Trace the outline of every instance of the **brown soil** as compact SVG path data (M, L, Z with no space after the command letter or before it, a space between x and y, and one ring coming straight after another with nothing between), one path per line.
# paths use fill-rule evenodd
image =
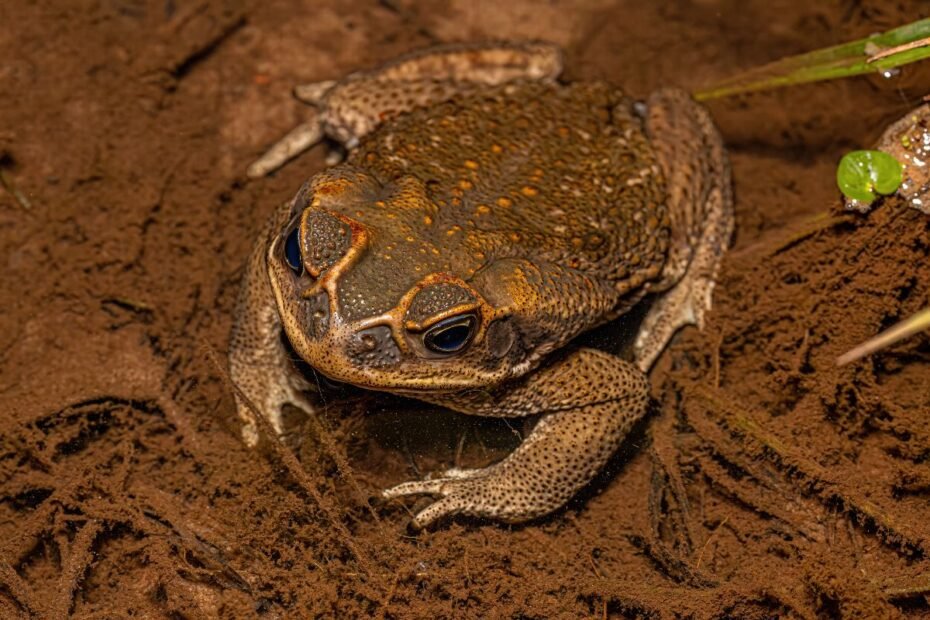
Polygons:
M652 373L657 409L599 479L567 508L534 524L510 527L459 519L413 536L406 529L412 504L369 502L378 488L458 461L487 463L514 442L512 429L369 395L336 394L320 417L296 422L287 448L267 440L257 452L242 446L222 360L237 286L250 242L270 210L324 164L320 147L267 180L245 182L243 171L252 158L302 117L289 92L293 83L334 77L437 41L518 37L551 39L567 47L571 79L609 78L638 97L669 83L693 89L768 60L865 35L930 14L926 4L893 0L626 2L438 2L237 1L42 0L0 3L0 246L4 265L0 279L0 617L471 617L930 617L930 336L919 335L867 360L838 369L833 359L852 345L929 303L930 219L891 200L866 217L841 212L833 182L834 164L843 150L867 144L930 89L930 71L911 68L895 79L861 78L718 102L710 105L733 154L739 227L705 331L683 331Z

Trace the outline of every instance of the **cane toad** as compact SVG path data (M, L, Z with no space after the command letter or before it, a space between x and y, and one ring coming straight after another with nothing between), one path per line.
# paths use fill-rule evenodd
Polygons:
M294 351L317 372L337 381L414 398L471 415L541 417L523 443L504 460L482 469L454 469L427 480L406 482L384 491L385 498L429 493L438 499L414 517L416 527L456 513L514 522L535 518L559 508L603 466L635 421L645 414L649 398L645 373L679 327L702 322L733 224L728 163L720 139L707 113L680 90L660 90L642 106L606 82L560 84L561 54L548 44L445 46L405 57L381 68L309 88L319 116L251 172L257 175L283 162L296 149L329 134L347 146L348 160L314 176L274 214L256 246L245 275L230 345L230 367L247 444L258 440L253 409L281 433L281 406L311 407L302 394L306 381L293 369L281 330ZM575 343L578 335L623 315L647 295L653 300L635 338L633 362Z

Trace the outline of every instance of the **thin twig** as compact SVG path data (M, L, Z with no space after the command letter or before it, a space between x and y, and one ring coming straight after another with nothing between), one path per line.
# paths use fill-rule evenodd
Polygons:
M701 549L695 564L694 570L697 572L700 568L705 551L709 545L729 519L729 515L728 514L713 531L707 539Z
M24 210L31 210L31 203L26 197L13 183L9 177L6 170L0 168L0 184L9 193Z
M888 347L901 340L930 328L930 307L919 312L860 344L837 358L836 362L837 366L841 366Z
M930 36L922 39L917 40L907 43L882 50L870 55L866 62L870 64L878 60L903 52L930 45Z

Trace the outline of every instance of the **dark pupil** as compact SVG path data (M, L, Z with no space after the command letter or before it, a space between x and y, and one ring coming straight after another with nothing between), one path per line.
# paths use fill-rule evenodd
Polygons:
M470 317L464 320L460 319L453 319L454 323L447 326L441 324L428 333L425 341L428 348L441 353L450 353L458 351L465 346L471 334L474 320Z
M295 273L301 273L303 267L300 253L299 234L299 229L295 228L288 236L285 243L285 257L288 264Z

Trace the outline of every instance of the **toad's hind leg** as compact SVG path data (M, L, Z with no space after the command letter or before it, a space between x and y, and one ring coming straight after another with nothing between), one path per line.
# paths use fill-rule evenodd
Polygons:
M559 48L553 44L533 42L527 43L454 44L436 46L402 56L376 69L354 73L341 80L320 82L296 87L294 95L299 99L315 107L315 112L310 119L289 133L250 166L246 174L252 178L264 176L313 146L327 136L351 150L357 145L358 141L387 119L415 108L430 105L460 94L472 92L481 87L501 84L516 80L554 81L562 71L562 57Z
M634 346L637 363L642 370L647 371L678 329L689 324L703 325L704 316L711 305L711 295L723 256L732 235L734 221L729 163L720 137L707 111L681 90L661 90L649 98L646 129L667 180L667 201L671 225L671 242L668 259L660 281L653 290L660 293L645 317Z

